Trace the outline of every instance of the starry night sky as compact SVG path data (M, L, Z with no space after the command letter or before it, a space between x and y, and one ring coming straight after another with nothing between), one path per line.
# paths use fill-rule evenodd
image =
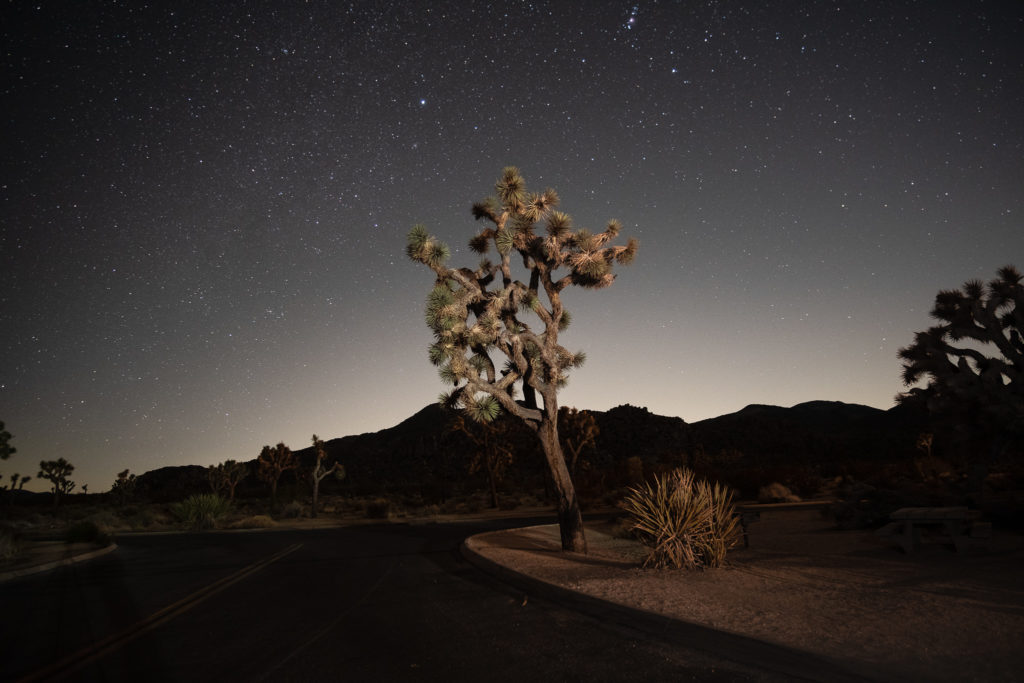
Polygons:
M935 292L1024 261L1024 6L1017 2L444 2L52 3L4 3L3 34L0 265L0 414L18 451L0 472L36 475L38 460L65 457L77 466L73 480L106 491L118 471L255 458L264 443L306 447L313 432L326 439L393 426L435 399L443 387L425 353L432 338L421 313L433 275L404 256L405 234L420 222L452 246L454 265L473 266L471 203L490 194L503 165L519 165L531 189L556 188L577 225L600 229L612 217L641 242L637 258L608 290L565 292L574 322L561 341L589 356L561 396L561 404L603 410L626 402L693 422L761 402L785 406L822 398L889 408L901 387L896 351L925 327Z

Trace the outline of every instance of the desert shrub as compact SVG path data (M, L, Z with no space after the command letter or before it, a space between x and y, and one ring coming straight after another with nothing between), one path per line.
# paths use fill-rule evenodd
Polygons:
M132 530L159 528L173 527L176 521L173 511L164 506L153 505L151 506L141 506L131 515L125 514L125 521Z
M422 517L435 517L441 513L441 507L435 504L428 504L430 505L425 505L417 509L416 515Z
M391 502L385 498L376 498L365 503L365 516L371 519L387 519L391 513Z
M779 482L774 482L766 486L761 487L758 493L758 502L763 503L800 502L801 498L793 493L789 488Z
M738 543L741 533L732 498L732 492L718 483L711 484L705 480L697 480L692 470L679 468L667 474L657 476L652 483L646 483L630 489L621 506L629 513L629 528L650 551L643 566L693 569L714 568L724 564L727 551Z
M270 528L277 526L277 522L267 515L251 515L237 520L231 523L228 528L233 529L247 529Z
M99 545L108 545L111 541L110 535L101 527L93 521L88 520L75 523L68 528L65 534L65 543L95 543Z
M175 505L172 509L175 515L191 529L200 530L215 528L218 520L230 510L230 502L216 494L196 494Z
M0 559L5 560L12 558L19 552L22 546L22 542L20 536L15 530L5 526L0 526Z
M281 517L288 519L292 519L301 517L303 512L303 506L297 501L294 500L282 507L281 513Z
M114 530L122 529L127 526L120 516L110 509L102 509L88 515L85 520L92 522L102 529L109 531Z

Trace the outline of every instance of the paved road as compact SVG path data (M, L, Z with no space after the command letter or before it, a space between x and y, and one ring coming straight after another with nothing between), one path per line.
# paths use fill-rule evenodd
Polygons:
M608 624L545 601L527 597L462 561L457 546L466 535L496 528L529 524L538 520L503 520L481 524L381 525L310 531L123 536L116 552L80 566L75 565L0 585L3 655L0 659L0 681L27 678L101 681L320 681L449 680L454 681L773 680L771 675L659 641L621 625Z

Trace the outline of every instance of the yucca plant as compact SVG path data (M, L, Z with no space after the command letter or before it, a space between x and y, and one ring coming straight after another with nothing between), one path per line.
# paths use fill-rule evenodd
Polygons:
M629 528L640 541L650 549L644 567L698 569L721 567L724 563L728 550L737 544L741 536L731 490L719 484L697 479L692 471L686 468L679 468L667 474L657 476L655 480L630 489L621 505L629 514Z
M218 520L228 512L231 506L229 501L216 494L200 494L191 496L173 507L174 514L190 528L196 530L201 530L214 528Z

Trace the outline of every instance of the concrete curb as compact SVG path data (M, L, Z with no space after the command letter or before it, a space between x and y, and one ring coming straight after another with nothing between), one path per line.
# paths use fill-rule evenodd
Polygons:
M88 552L36 565L10 570L0 573L0 583L20 577L27 576L52 570L60 566L68 565L87 561L110 553L117 549L116 543L111 543L110 545Z
M460 546L461 555L476 568L526 593L582 613L602 621L612 622L684 647L701 650L741 664L783 675L791 679L852 683L895 680L878 671L856 671L845 663L815 654L725 631L720 631L702 624L678 620L659 614L606 601L541 580L500 564L484 556L481 551L488 538L517 531L511 529L483 533L469 537Z

